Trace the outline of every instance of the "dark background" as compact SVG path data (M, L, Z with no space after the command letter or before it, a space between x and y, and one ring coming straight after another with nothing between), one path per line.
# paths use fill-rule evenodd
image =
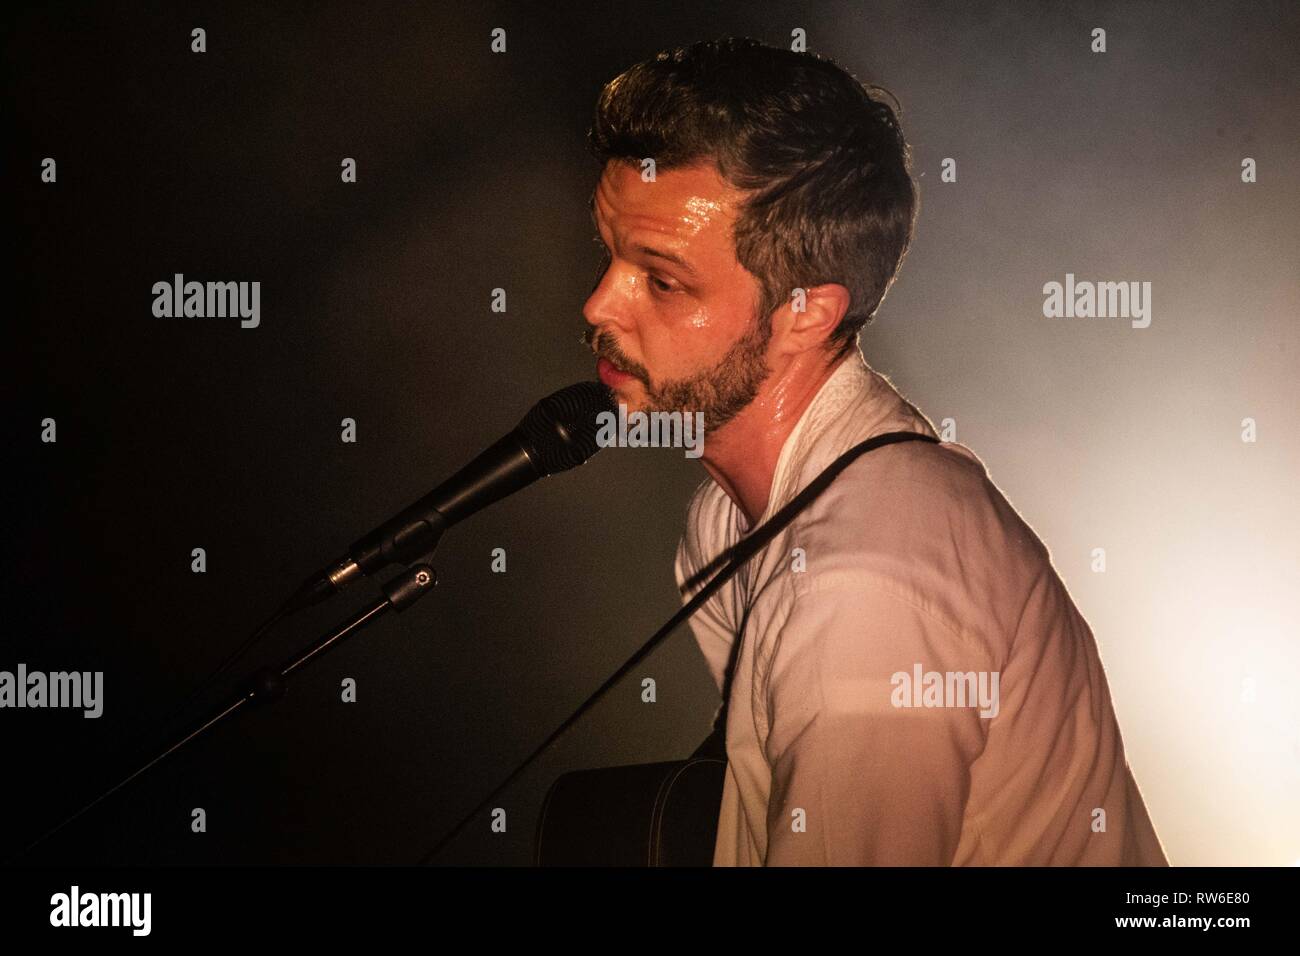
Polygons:
M168 735L161 720L306 574L498 438L541 396L594 373L580 312L597 264L585 202L598 173L583 141L602 83L659 49L734 32L787 46L792 28L807 29L809 47L899 96L923 199L915 247L862 349L936 424L946 416L1039 533L1099 638L1134 771L1174 863L1279 863L1300 856L1293 797L1300 774L1300 739L1290 691L1297 666L1297 284L1298 14L1296 4L690 4L255 5L117 4L6 12L4 169L13 266L5 328L10 532L0 669L105 671L105 711L0 711L4 851L14 850L112 782ZM671 565L689 494L705 473L678 451L617 451L527 489L451 531L439 549L437 593L356 637L299 677L275 710L242 716L43 845L28 861L59 863L413 863L677 608ZM566 769L685 757L707 733L718 695L689 634L683 629L503 796L508 833L477 826L440 857L446 863L527 864L540 800ZM1153 281L1153 325L1044 319L1041 286L1069 272L1083 279ZM188 279L262 282L261 327L242 330L237 319L155 319L151 286L180 272ZM369 584L282 627L240 666L276 662L374 594ZM1241 715L1231 702L1248 674L1270 710ZM1089 574L1090 548L1107 546L1111 571ZM1260 162L1260 183L1239 183L1241 157ZM1239 441L1242 417L1261 421L1257 446ZM1093 26L1108 29L1108 54L1088 51ZM941 159L958 159L958 183L938 183ZM43 157L58 160L58 184L39 182ZM58 444L39 442L43 417L57 419ZM644 676L658 680L658 703L639 701ZM358 183L340 182L342 158L358 160ZM358 681L358 703L338 701L343 678ZM208 833L190 832L191 808L207 810ZM508 573L489 572L494 547L507 549ZM358 443L339 441L342 418L357 420ZM489 51L492 28L507 29L507 53ZM207 53L189 52L193 27L207 30ZM494 287L507 289L508 313L488 309ZM206 548L208 572L190 572L193 547Z

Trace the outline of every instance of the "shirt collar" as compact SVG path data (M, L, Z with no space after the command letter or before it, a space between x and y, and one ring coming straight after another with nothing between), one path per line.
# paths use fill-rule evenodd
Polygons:
M890 383L868 365L860 349L854 347L822 385L783 444L776 466L766 508L762 516L752 527L757 527L788 502L822 470L855 444L884 431L908 430L935 435L929 421L901 397ZM734 507L735 531L742 536L750 533L742 509Z

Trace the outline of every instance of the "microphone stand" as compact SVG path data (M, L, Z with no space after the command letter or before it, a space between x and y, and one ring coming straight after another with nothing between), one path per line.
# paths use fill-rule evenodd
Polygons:
M409 566L407 570L381 585L384 597L359 611L339 626L305 647L279 667L262 667L244 683L244 689L147 763L28 845L11 859L18 859L183 747L250 704L259 705L277 700L284 694L287 678L390 610L401 613L437 585L436 571L429 565L433 554L427 554Z

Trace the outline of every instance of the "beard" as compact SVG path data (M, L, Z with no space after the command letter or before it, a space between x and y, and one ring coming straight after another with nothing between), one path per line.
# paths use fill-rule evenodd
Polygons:
M583 337L598 357L602 357L640 381L646 389L646 402L642 412L701 412L706 429L719 429L751 403L770 373L765 358L772 332L771 323L759 315L716 364L688 377L653 382L646 368L626 357L611 333L590 329Z

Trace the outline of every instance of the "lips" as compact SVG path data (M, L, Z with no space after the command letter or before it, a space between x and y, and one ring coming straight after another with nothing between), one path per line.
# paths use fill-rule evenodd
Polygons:
M601 381L610 388L616 388L620 385L635 380L633 376L621 370L607 359L602 357L597 361L597 374Z

